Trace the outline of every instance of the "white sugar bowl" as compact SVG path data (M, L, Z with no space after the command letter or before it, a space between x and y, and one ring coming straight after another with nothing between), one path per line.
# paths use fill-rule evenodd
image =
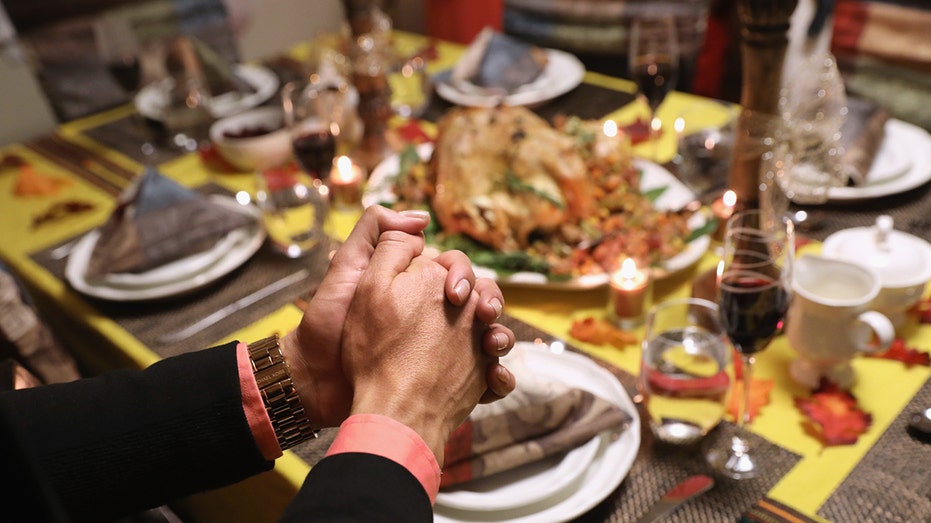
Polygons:
M869 266L881 276L882 288L873 303L873 307L887 316L898 330L905 324L906 311L920 300L926 285L931 279L931 244L920 238L893 228L893 220L889 215L878 216L875 226L844 229L831 235L823 242L823 255Z

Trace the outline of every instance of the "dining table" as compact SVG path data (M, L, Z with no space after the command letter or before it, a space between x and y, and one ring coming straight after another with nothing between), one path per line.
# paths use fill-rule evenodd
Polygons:
M330 239L309 256L293 259L280 255L265 242L245 263L213 283L188 293L152 300L124 301L96 298L76 291L65 277L68 255L78 239L108 220L119 196L147 165L185 186L209 194L255 194L257 178L254 172L240 172L212 160L208 154L160 147L153 156L140 153L141 138L130 104L59 125L53 132L1 148L2 157L19 159L0 166L0 258L26 285L43 315L89 376L117 368L143 368L163 358L233 340L254 340L293 329L326 270L331 252L349 232L362 210L333 210L327 225ZM782 334L757 356L755 376L773 383L768 400L745 430L728 417L704 438L709 444L743 432L755 445L766 464L763 475L739 481L717 476L714 488L682 505L663 522L754 521L914 522L931 520L931 447L905 430L912 413L931 407L931 368L925 364L909 364L895 359L858 357L852 362L857 378L849 391L870 420L868 429L851 444L828 445L819 437L817 428L796 404L813 391L793 381L788 370L796 354ZM615 376L639 410L641 436L636 456L621 482L602 498L589 500L586 511L564 518L584 522L634 521L673 486L690 475L712 473L695 447L679 447L656 442L645 420L638 383L643 326L630 329L637 342L621 347L578 340L570 334L574 321L604 317L609 298L607 285L575 288L502 284L506 305L503 320L520 340L554 344L589 359ZM330 429L320 438L286 451L273 470L231 486L184 499L177 506L194 521L274 521L299 488L307 472L323 454ZM891 215L897 228L931 242L931 183L926 182L895 194L790 207L807 212L808 222L799 226L799 253L818 253L826 236L846 228L873 225L879 215ZM562 114L615 122L623 129L648 114L631 81L586 71L579 85L531 109L548 120ZM654 302L692 295L696 283L719 263L719 244L713 243L689 265L654 282ZM436 51L427 64L431 75L451 68L465 47L403 31L393 31L393 42L402 53L429 46ZM435 95L416 120L394 116L390 133L415 125L428 138L436 135L436 123L454 104ZM25 165L37 172L68 182L52 195L16 195L17 174ZM649 143L634 145L634 151L675 172L676 133L664 130L655 151ZM916 352L931 353L931 326L912 313L897 335ZM673 90L656 114L668 130L678 115L704 98ZM310 39L281 52L295 60L309 60L320 43ZM71 202L84 202L88 209L45 220L37 218ZM227 309L184 336L169 336L238 301L243 306ZM931 154L926 150L913 158L925 172L931 171ZM240 301L261 291L257 299Z

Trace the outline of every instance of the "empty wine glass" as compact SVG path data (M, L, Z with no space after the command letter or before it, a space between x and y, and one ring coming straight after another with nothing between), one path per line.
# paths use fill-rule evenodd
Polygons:
M679 53L677 32L674 15L668 14L650 13L639 16L631 21L628 58L629 70L631 77L637 85L640 93L645 99L650 111L649 128L650 138L653 148L653 159L657 156L657 140L656 135L661 128L659 120L655 122L657 110L669 92L675 87L679 68Z
M776 216L755 209L735 213L727 222L722 257L717 269L718 299L722 324L736 351L741 355L742 386L738 424L742 429L750 424L749 401L755 355L767 347L772 338L780 331L792 295L791 286L794 257L794 223L783 215ZM731 437L728 445L710 447L705 455L711 465L721 473L735 479L753 478L760 473L761 465L748 440L738 434Z

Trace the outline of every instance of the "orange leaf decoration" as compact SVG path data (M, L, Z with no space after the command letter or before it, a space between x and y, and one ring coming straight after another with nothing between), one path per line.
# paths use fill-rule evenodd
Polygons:
M20 172L14 187L14 194L17 196L49 196L57 194L61 188L71 185L71 181L67 179L59 178L37 172L29 165L24 165L20 167Z
M753 378L750 389L750 395L748 407L751 420L758 415L761 408L769 404L770 400L770 394L774 387L774 381L771 379L761 379ZM743 380L739 379L732 384L730 395L728 401L727 410L731 417L736 420L739 417L740 401L742 401L744 384Z
M877 358L896 360L904 363L907 368L917 365L927 366L931 366L931 355L919 349L907 346L903 338L896 338L887 350L882 352L867 354L867 356Z
M599 319L592 317L587 317L581 320L574 320L570 329L570 335L577 340L595 344L610 344L618 348L623 348L629 345L635 344L637 340L636 336L629 332L619 329L609 322L603 319Z
M823 381L820 387L808 398L795 398L795 405L812 421L806 425L806 430L820 439L826 446L846 445L856 443L860 435L864 434L870 427L872 420L871 415L861 410L857 405L855 397L848 392L840 389L833 383Z

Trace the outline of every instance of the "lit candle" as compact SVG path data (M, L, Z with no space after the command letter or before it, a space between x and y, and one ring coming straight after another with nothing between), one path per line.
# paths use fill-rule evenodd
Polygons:
M717 222L717 227L713 235L713 239L719 242L723 241L726 224L728 220L734 213L737 201L737 196L734 190L728 190L719 198L712 203L712 211Z
M646 313L652 303L652 280L648 271L639 269L633 259L626 258L617 272L613 274L610 280L610 294L609 315L611 320L619 327L625 329L636 327L642 324Z
M354 208L361 205L361 193L363 178L364 177L362 167L354 162L347 156L340 156L334 162L329 181L331 197L331 200L336 207L347 208Z

